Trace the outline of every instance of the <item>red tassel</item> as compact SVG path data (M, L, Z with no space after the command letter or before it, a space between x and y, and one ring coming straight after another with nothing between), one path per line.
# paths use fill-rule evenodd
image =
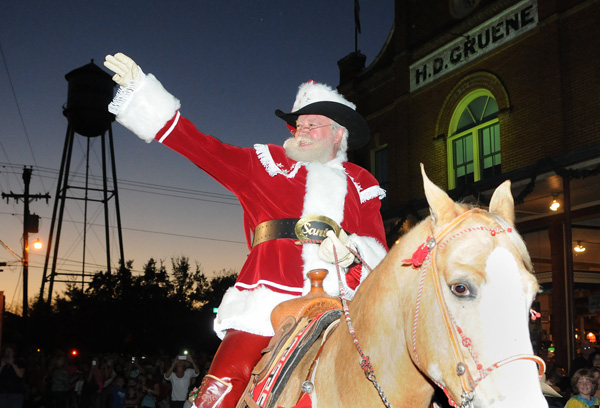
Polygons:
M424 261L427 257L429 253L429 247L427 243L431 237L428 237L425 243L421 244L418 248L413 254L411 259L406 259L402 260L404 265L412 265L412 267L416 269L422 265Z

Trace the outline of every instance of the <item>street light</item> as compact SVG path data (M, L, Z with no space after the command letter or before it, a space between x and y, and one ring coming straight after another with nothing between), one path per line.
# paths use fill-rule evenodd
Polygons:
M31 245L28 244L25 248L26 251L30 251L28 250L32 247L34 248L32 249L39 250L43 248L43 244L38 237Z
M578 244L573 248L575 252L580 253L581 253L585 252L586 248L581 244L581 241L577 241Z
M560 206L560 203L557 201L558 193L553 193L553 198L554 198L549 208L553 211L557 211Z
M33 244L34 249L38 250L42 249L43 245L41 241L40 242L39 237Z

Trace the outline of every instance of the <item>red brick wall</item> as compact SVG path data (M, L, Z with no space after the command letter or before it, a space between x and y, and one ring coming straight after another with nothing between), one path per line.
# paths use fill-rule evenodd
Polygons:
M533 164L543 158L559 156L600 142L600 1L538 1L539 22L536 28L455 71L412 93L408 91L410 65L415 55L424 56L416 50L406 50L381 68L369 67L365 73L350 85L340 86L342 92L348 93L357 103L359 111L366 116L373 131L380 138L363 151L355 155L364 167L370 168L368 151L377 143L387 143L389 148L391 189L388 193L391 207L399 206L411 199L423 197L419 163L423 162L430 178L444 189L448 189L448 171L446 138L450 119L456 106L469 91L482 87L490 90L498 100L502 159L502 171L507 172ZM487 2L487 14L512 1ZM397 26L398 35L410 35L410 30ZM411 44L403 37L394 43ZM437 31L431 42L441 37Z

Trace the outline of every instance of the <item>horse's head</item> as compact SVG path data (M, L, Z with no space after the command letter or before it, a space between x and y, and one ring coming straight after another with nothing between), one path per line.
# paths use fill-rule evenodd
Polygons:
M423 261L420 271L421 280L413 324L412 346L412 358L422 372L445 391L457 404L466 403L465 394L472 399L473 407L547 407L540 389L538 367L544 363L533 355L528 326L532 301L539 289L524 242L514 229L514 204L508 180L497 188L492 197L488 211L456 203L442 190L431 182L422 168L425 193L432 215L418 227L423 237L429 235L429 249L422 248L420 256L415 253L412 261L415 265L415 256Z

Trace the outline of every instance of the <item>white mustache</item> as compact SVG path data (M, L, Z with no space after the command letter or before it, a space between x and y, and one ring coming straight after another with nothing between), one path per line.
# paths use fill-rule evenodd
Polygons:
M306 137L300 136L301 137L296 137L294 140L296 145L304 144L308 143L312 143L312 141L311 139Z

